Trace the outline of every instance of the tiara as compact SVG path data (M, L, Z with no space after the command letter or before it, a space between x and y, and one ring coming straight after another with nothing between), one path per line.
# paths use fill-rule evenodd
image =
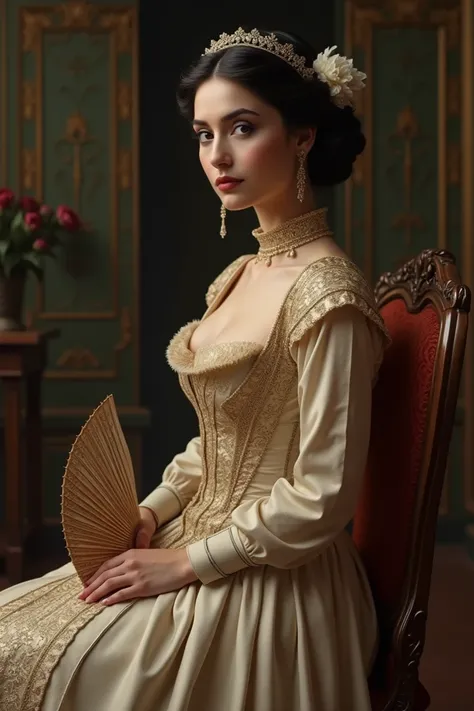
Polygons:
M306 58L296 53L292 43L281 43L274 34L262 35L256 28L246 32L241 26L232 34L222 33L217 40L212 40L209 47L205 49L204 55L214 54L228 48L242 46L253 47L270 53L278 57L294 68L306 80L312 79L316 75L320 81L328 84L333 102L341 108L353 105L353 93L365 87L364 81L367 77L365 73L358 71L353 65L353 60L338 54L332 54L337 46L329 47L317 56L311 67L306 66Z

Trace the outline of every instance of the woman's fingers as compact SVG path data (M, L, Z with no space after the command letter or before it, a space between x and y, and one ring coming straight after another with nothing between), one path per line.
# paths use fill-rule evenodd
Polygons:
M128 575L117 575L106 580L86 596L85 603L91 603L98 602L112 593L129 585L130 585L130 580Z

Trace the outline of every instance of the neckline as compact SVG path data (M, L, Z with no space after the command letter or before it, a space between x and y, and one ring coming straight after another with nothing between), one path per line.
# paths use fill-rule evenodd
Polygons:
M348 264L355 267L354 263L346 257L341 257L333 255L329 255L315 260L306 265L298 276L293 282L289 288L280 306L271 329L264 345L248 341L233 341L208 344L202 346L195 352L190 349L188 344L188 351L195 357L203 349L221 346L239 345L245 343L251 345L257 346L261 349L253 366L254 368L267 351L278 328L282 315L293 292L308 271L316 266L328 261L334 261ZM220 307L231 290L238 281L248 263L255 258L255 255L246 255L243 261L225 285L214 301L205 312L200 321L197 322L196 326L205 320Z

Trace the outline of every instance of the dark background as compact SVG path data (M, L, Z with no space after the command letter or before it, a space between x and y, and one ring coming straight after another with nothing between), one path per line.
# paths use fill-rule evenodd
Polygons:
M167 344L177 330L192 319L200 317L205 307L204 296L209 284L226 265L239 255L255 251L255 241L249 232L257 225L253 210L229 214L227 220L228 234L225 241L220 238L219 201L204 175L199 163L197 143L192 140L189 126L179 115L176 107L175 94L180 75L221 32L234 32L239 25L292 32L304 37L320 52L334 41L334 3L322 2L305 3L258 1L258 9L242 9L242 3L227 5L215 0L202 5L189 3L189 11L181 3L159 4L149 0L141 3L140 22L141 130L141 201L142 287L141 300L142 404L150 408L152 415L151 430L145 439L142 479L144 493L158 484L164 467L197 431L197 420L165 358Z

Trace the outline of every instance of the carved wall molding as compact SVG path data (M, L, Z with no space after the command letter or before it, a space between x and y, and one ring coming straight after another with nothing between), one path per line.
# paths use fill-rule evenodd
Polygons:
M37 104L36 87L34 82L25 80L22 85L23 97L23 118L26 120L36 120L36 106Z
M438 248L447 248L448 217L447 213L448 187L456 178L455 157L448 154L448 141L447 128L448 116L460 116L460 77L448 71L447 51L454 47L459 47L461 29L459 0L440 0L436 2L420 0L353 0L347 4L346 23L346 47L349 54L358 53L362 69L368 74L367 87L357 113L363 117L365 131L368 135L368 144L360 167L355 170L353 181L347 184L345 200L346 204L345 237L346 248L350 249L352 242L352 200L353 188L363 190L365 205L365 233L366 237L364 270L370 281L374 280L373 266L374 234L374 202L373 153L374 109L378 98L374 94L373 80L374 74L374 33L387 29L422 28L436 31L439 55L438 68L438 94L439 128L435 146L438 156L438 242ZM410 166L410 160L405 160L404 169L405 194L409 174L413 175L414 163ZM409 72L403 76L411 77Z
M47 370L44 376L50 380L114 380L119 377L120 369L120 355L128 348L133 345L133 332L134 328L132 311L129 306L125 306L121 309L119 337L112 350L112 368L102 368L100 360L91 350L85 346L74 347L66 349L59 357L56 362L57 370Z
M126 121L131 119L132 114L132 101L133 93L131 84L129 82L121 81L118 85L118 104L119 116L122 121Z
M92 25L97 16L98 10L98 6L91 3L79 0L71 0L68 2L63 2L57 7L56 11L61 17L60 26L70 29L89 29Z
M38 320L58 321L64 324L62 350L57 363L45 374L49 380L120 379L121 355L132 343L133 359L131 385L134 401L139 402L139 348L132 334L139 321L138 304L138 285L134 276L122 283L120 279L120 251L124 232L131 234L133 264L139 261L138 166L137 3L132 0L130 5L90 2L86 0L67 0L63 2L19 7L19 77L21 82L19 101L19 136L17 162L18 191L30 193L40 200L63 202L76 208L90 229L84 244L94 278L93 287L97 292L86 289L84 274L65 270L63 307L55 309L50 277L54 268L37 290L36 303L27 306L32 327L39 327ZM86 345L80 347L69 340L67 324L74 321L95 322L111 322L110 334L118 327L119 339L110 343L112 357L110 367L102 353L100 358ZM53 136L52 124L48 122L51 89L58 91L62 131ZM71 264L79 264L80 256L72 252L64 255ZM98 118L95 94L99 89L103 107ZM94 229L99 231L100 245L94 246ZM98 269L104 264L104 279L98 282ZM65 59L62 65L56 64L58 50ZM121 200L124 191L129 192L125 201ZM103 129L106 116L107 130Z
M22 42L21 60L26 62L26 54L33 54L33 64L44 71L44 33L48 33L48 37L71 37L71 33L91 33L91 37L112 36L110 61L112 65L110 73L111 111L110 147L116 154L110 156L110 173L112 177L111 212L113 218L110 232L112 268L112 308L99 311L56 312L46 309L44 288L41 284L38 289L38 301L34 313L36 319L57 320L113 320L119 317L119 293L120 289L118 268L119 221L119 192L126 190L137 190L135 183L138 179L134 167L138 145L123 147L119 126L120 122L128 122L131 128L130 135L136 134L137 85L119 76L119 54L128 53L133 64L136 60L135 46L136 40L135 9L125 6L99 5L81 0L69 0L58 5L20 8L20 23ZM73 207L83 215L82 206L93 198L94 188L104 180L93 164L98 157L99 146L89 127L87 115L82 112L80 104L85 96L78 98L79 105L70 114L63 134L57 140L57 146L63 152L57 156L62 163L60 176L57 172L58 182L67 179L73 184ZM21 164L20 170L22 190L33 192L39 199L43 199L44 148L43 143L43 79L41 71L37 75L34 85L27 79L21 100L21 110L24 120L34 121L35 146L20 146ZM87 67L77 59L74 76L83 77ZM139 240L139 230L135 228L139 216L134 215L134 241ZM93 84L82 93L93 90ZM135 76L133 68L130 75ZM61 89L67 92L67 87Z
M131 149L120 149L118 160L118 177L120 190L124 191L130 189L132 185L133 173L133 159Z
M100 360L94 355L90 349L82 347L77 347L75 348L70 348L63 352L56 362L56 366L60 368L67 368L77 370L95 369L100 367Z

